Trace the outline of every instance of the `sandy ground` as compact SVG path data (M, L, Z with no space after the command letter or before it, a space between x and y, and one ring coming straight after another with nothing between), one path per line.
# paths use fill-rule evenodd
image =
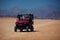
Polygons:
M0 40L60 40L60 20L50 20L44 19L46 20L40 19L35 19L34 22L34 28L35 32L21 32L17 31L19 32L14 32L14 29L16 18L0 18Z

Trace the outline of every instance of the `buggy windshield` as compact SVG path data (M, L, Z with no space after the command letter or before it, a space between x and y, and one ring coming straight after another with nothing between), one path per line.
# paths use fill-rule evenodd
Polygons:
M20 20L29 20L29 16L27 15L22 15L21 17L20 15Z

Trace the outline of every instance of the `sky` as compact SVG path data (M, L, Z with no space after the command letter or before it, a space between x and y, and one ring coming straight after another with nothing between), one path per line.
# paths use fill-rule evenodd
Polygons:
M47 5L51 5L60 7L60 0L0 0L0 9L6 9L15 7L23 9L35 8L40 7Z

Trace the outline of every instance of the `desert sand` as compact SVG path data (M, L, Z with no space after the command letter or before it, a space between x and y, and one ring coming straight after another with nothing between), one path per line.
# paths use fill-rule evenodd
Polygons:
M56 20L44 19L34 19L34 26L33 24L34 28L34 32L21 32L17 31L19 32L14 32L14 28L16 20L16 18L10 18L6 17L8 18L0 18L0 40L60 40L60 20Z

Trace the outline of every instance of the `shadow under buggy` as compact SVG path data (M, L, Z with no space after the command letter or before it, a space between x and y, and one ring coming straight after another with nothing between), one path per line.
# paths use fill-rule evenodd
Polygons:
M21 32L25 29L27 31L34 31L33 24L33 18L34 20L33 14L20 14L22 15L17 15L18 20L16 21L16 25L14 29L14 30L16 33L18 28Z

